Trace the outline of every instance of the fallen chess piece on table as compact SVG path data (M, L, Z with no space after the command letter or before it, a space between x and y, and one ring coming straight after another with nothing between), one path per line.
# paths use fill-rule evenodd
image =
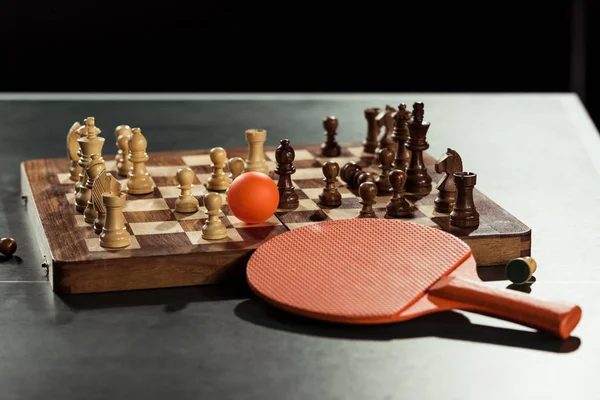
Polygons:
M5 256L8 257L12 256L16 251L17 249L17 243L13 238L7 237L3 237L5 238L0 238L0 253Z
M535 260L531 257L520 257L512 260L507 264L505 269L506 275L509 280L515 284L525 284L530 282L533 276L537 269L537 264Z

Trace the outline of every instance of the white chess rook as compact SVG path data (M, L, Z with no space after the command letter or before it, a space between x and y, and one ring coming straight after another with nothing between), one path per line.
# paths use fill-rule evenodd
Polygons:
M266 130L262 129L249 129L245 131L246 142L247 140L249 147L248 157L246 161L245 172L249 172L253 171L268 174L268 165L266 164L264 150L264 144L266 140L267 134Z
M125 226L125 219L122 211L125 204L126 195L122 193L118 195L108 193L103 194L103 202L106 209L106 214L105 223L100 236L100 246L111 249L115 249L127 247L131 244L131 240L130 235Z

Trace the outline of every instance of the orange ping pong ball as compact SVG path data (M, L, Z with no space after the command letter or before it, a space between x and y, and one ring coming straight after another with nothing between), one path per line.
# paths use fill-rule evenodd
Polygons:
M230 185L227 191L227 203L233 215L242 221L251 224L263 222L272 216L277 209L279 201L279 192L274 180L265 174L257 172L246 172L236 178Z

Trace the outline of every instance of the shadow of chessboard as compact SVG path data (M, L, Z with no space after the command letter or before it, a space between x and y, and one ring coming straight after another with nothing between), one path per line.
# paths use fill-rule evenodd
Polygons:
M279 210L266 222L253 225L245 224L231 214L224 192L221 218L227 228L227 238L215 241L202 240L201 229L207 217L203 209L193 214L180 214L174 211L174 203L179 193L175 176L177 169L188 166L196 172L193 193L202 203L202 195L207 192L205 185L211 172L209 150L151 153L147 168L157 187L152 194L138 196L128 195L124 211L126 226L132 238L131 246L121 250L106 250L99 246L99 238L74 207L74 182L69 179L67 159L29 160L21 164L22 190L30 221L34 225L42 257L41 261L48 266L49 277L54 291L60 293L87 293L224 283L232 279L244 279L245 265L253 250L274 236L298 227L330 220L355 218L361 208L356 190L348 187L338 178L339 189L342 194L342 206L329 209L318 204L318 195L323 187L322 163L329 160L337 161L340 167L350 160L358 161L363 153L360 143L343 144L342 156L334 158L321 157L319 145L295 146L295 172L292 179L300 200L299 208L289 211ZM514 257L530 255L531 233L529 228L476 189L473 197L482 221L474 231L455 228L449 225L449 215L434 212L433 202L436 196L435 188L431 194L419 200L409 199L415 209L414 214L403 219L451 232L469 244L479 265L503 265ZM389 195L378 196L374 208L378 217L383 218ZM435 183L441 177L433 171L434 158L425 153L424 160ZM275 170L274 148L267 147L265 151L270 170ZM247 148L227 149L228 157L246 157ZM114 161L105 156L107 169L116 176ZM373 238L373 246L386 238ZM377 167L369 167L374 173ZM278 178L271 172L272 179Z

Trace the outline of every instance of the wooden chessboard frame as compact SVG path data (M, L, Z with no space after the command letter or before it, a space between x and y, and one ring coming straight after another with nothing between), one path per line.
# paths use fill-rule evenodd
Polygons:
M233 279L243 279L247 260L258 246L276 235L301 226L331 219L353 218L360 209L356 190L347 187L338 179L343 197L342 207L329 209L317 205L316 199L323 186L321 164L328 160L336 160L342 167L346 162L363 157L361 143L344 143L341 157L329 158L320 156L320 145L295 145L296 158L295 162L296 172L292 177L301 205L293 211L279 210L266 223L250 226L236 219L230 212L223 193L222 219L228 230L228 239L216 241L202 240L200 229L207 216L201 211L192 215L179 215L174 212L174 202L180 192L176 187L175 174L178 168L189 165L197 174L193 194L199 197L207 192L205 184L211 172L209 150L149 153L148 170L157 186L153 194L138 196L128 195L125 210L127 228L132 235L132 245L124 250L112 251L100 248L98 237L74 208L73 182L68 180L67 159L30 160L21 163L21 185L29 220L33 227L53 290L58 293L88 293L223 283ZM436 189L430 195L414 203L419 209L409 220L451 232L469 244L479 265L505 265L511 258L531 255L531 229L476 189L473 194L482 221L475 231L450 227L448 215L434 213L433 207ZM435 183L441 176L433 170L434 158L425 152L423 159ZM384 215L388 195L378 197L375 211L381 219ZM247 157L247 148L227 149L228 157ZM274 170L274 147L265 147L270 172ZM114 171L114 161L106 157L107 169ZM384 238L373 238L374 245ZM369 167L374 173L378 168Z

